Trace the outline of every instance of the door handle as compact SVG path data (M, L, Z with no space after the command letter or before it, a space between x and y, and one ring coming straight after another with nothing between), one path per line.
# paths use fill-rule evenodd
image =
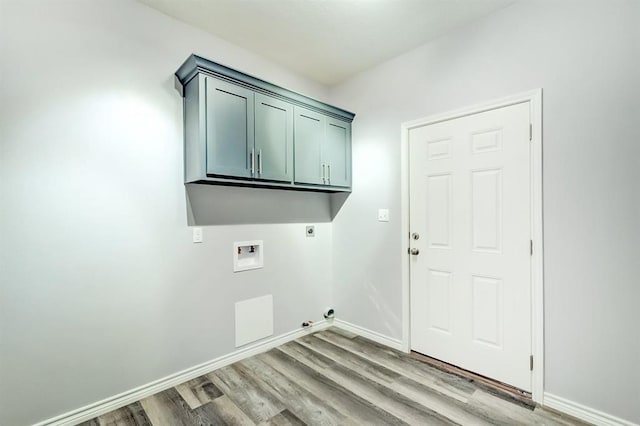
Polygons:
M262 152L260 148L258 151L258 174L261 174L262 172Z
M252 176L254 174L255 166L254 153L254 149L252 148L250 152L250 172Z
M326 167L325 163L322 163L322 178L323 184L326 183L326 176L325 167Z
M328 176L328 183L331 184L331 171L330 164L327 164Z
M410 249L410 254L414 256L420 255L419 254L419 249L415 248L411 248L413 249Z

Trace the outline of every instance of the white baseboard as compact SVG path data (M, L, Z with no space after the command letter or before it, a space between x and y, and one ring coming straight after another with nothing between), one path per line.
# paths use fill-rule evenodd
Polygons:
M608 414L583 405L546 392L544 392L543 406L545 406L570 415L598 426L639 426L636 424L631 422Z
M309 328L296 330L253 344L231 353L173 374L150 383L63 414L38 423L33 426L71 426L104 414L185 382L251 356L258 354L313 332L328 328L331 324L324 320L316 322Z
M404 350L402 341L384 335L367 329L347 322L339 319L335 319L332 325L366 338L373 341L392 348L400 351Z
M329 322L325 320L315 322L312 328L295 330L267 340L248 346L239 350L136 388L38 423L33 426L71 426L104 414L185 382L251 356L264 352L310 333L322 330L332 326L340 328L394 349L403 351L403 345L401 341L367 329L341 320L337 319ZM600 426L639 426L634 423L616 417L566 399L544 392L543 405Z

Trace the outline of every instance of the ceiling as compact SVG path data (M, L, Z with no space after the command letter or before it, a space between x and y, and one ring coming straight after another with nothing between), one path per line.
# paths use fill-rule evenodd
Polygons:
M516 0L138 0L166 14L267 58L311 79L326 85L333 85L341 82L353 75L436 38L451 30L512 4Z

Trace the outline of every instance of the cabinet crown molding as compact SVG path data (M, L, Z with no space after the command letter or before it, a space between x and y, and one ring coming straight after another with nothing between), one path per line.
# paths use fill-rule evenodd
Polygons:
M278 98L293 104L317 111L326 115L349 122L353 121L355 114L346 110L339 108L282 87L207 59L197 55L191 54L175 73L176 81L176 85L182 96L184 96L183 87L196 76L200 73L206 74L245 87L254 91Z

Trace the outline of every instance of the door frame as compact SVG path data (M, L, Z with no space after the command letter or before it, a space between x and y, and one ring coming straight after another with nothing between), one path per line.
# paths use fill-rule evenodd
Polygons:
M533 253L531 257L531 326L531 344L534 366L532 373L532 400L542 404L544 388L544 317L543 252L542 145L542 89L540 88L471 106L402 123L401 128L401 220L402 249L401 253L402 273L402 349L409 354L411 349L410 334L410 258L406 250L410 244L409 189L410 182L409 165L409 133L411 129L467 116L499 108L527 102L530 103L531 142L530 146L531 176L531 232L533 243Z

